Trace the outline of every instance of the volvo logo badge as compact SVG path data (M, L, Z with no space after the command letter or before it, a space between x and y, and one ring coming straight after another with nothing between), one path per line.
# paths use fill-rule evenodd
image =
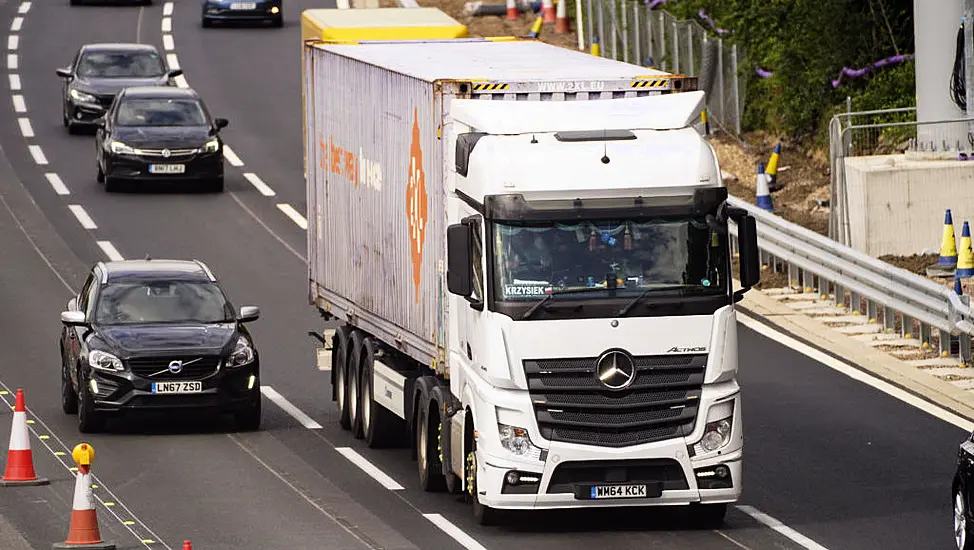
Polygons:
M162 156L165 158L169 158L171 155L171 153L169 149L163 149L162 152Z
M177 374L181 372L183 368L183 361L179 360L172 360L168 365L168 369L170 373Z
M607 388L613 390L622 390L630 386L634 381L636 374L636 370L634 362L631 356L622 351L614 350L605 353L596 361L596 374L602 384Z

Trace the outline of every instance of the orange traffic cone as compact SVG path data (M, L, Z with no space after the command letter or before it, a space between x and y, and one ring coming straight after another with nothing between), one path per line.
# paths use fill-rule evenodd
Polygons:
M543 23L552 23L556 21L556 17L555 8L553 0L543 0L542 3Z
M36 476L33 464L26 414L26 410L24 394L22 389L17 389L16 398L11 432L8 449L8 458L4 475L0 482L0 487L7 486L46 485L50 483L48 479Z
M555 32L559 34L564 34L570 32L567 14L567 0L558 0L556 7L556 22Z
M190 541L189 540L185 540L183 544L183 549L181 550L192 550L192 546Z
M72 511L68 536L65 542L53 544L53 548L57 550L71 548L79 548L103 550L116 550L115 544L105 542L101 537L92 495L90 468L94 453L93 449L89 444L81 443L74 448L72 455L78 465Z
M515 0L507 0L506 5L506 18L509 20L517 20L520 16L520 12Z

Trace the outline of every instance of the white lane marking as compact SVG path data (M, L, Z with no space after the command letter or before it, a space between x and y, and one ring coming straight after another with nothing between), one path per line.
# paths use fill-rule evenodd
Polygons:
M8 50L17 50L19 45L19 35L10 35L8 37L7 46Z
M174 6L173 2L166 2L163 6L163 16L168 17L172 15Z
M279 203L276 207L280 210L297 225L303 230L307 230L308 224L307 220L295 209L290 204L284 203Z
M168 33L172 31L171 18L167 17L163 17L161 25L161 29L163 33Z
M39 145L29 145L29 150L33 158L37 164L42 165L47 165L48 161L43 151Z
M125 259L118 251L110 241L97 241L97 244L111 261L121 261Z
M17 54L7 54L7 68L10 70L15 70L19 68L19 62Z
M756 319L738 312L738 321L745 326L822 364L917 408L937 418L954 425L968 432L974 431L974 423L954 413L920 398L879 378L865 372L801 342L763 323Z
M71 194L57 173L46 173L45 176L55 191L59 195L68 195Z
M8 74L9 86L12 91L21 91L21 82L20 78L18 74Z
M18 120L18 124L20 128L22 135L26 138L31 138L35 135L29 118L24 117L20 117Z
M392 478L383 472L364 457L351 448L347 447L336 447L335 449L347 459L366 473L387 489L392 491L403 490L405 488Z
M12 96L14 108L17 113L25 113L27 110L26 104L23 95L16 94Z
M172 53L167 55L167 63L172 70L179 69L181 68L178 59L177 55Z
M19 32L21 29L24 21L23 17L18 16L13 19L10 29L13 32Z
M22 14L26 14L30 9L32 5L33 4L29 1L24 1L26 2L22 2L18 9L18 13Z
M746 514L775 531L803 547L809 550L827 550L827 548L821 545L782 523L778 520L750 506L742 505L736 505L737 509Z
M232 165L236 167L244 166L244 164L237 154L228 146L224 144L223 150L223 154L225 159Z
M179 88L187 88L189 87L186 79L184 75L180 75L176 77L175 76L174 80Z
M71 204L73 205L68 205L68 207L84 228L90 230L97 229L97 225L95 223L81 205Z
M235 192L229 192L230 196L244 212L245 212L259 225L264 229L287 250L290 252L304 264L307 265L307 259L303 254L299 252L276 233L239 198ZM2 195L0 195L0 201L2 201Z
M274 196L276 193L268 186L254 173L248 173L243 174L246 179L262 194L265 196Z
M270 386L261 385L261 393L276 404L282 409L296 419L305 427L309 429L322 429L322 426L315 421L302 411L295 406Z
M169 51L174 50L174 43L173 38L171 34L163 34L163 44L165 49Z
M339 9L351 9L350 2L350 0L336 0L336 7Z
M431 522L444 532L450 536L468 550L486 550L486 548L478 542L440 514L422 514L422 516Z

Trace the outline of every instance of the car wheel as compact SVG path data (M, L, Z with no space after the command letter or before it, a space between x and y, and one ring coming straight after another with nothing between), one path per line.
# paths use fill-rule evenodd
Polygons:
M974 549L974 544L968 536L966 501L963 488L959 483L955 485L954 496L954 537L957 550L970 550Z
M272 19L272 25L275 27L279 28L283 27L283 15L279 15L273 18Z
M205 17L203 17L201 21L201 26L204 28L208 28L212 27L213 24L211 20Z
M118 191L120 187L120 182L116 178L105 176L103 176L105 188L106 192L112 193Z
M62 390L62 409L65 414L76 414L78 411L78 396L73 387L67 368L62 365L62 378L61 382Z
M101 429L102 425L102 418L94 409L94 403L89 391L87 384L79 383L79 406L78 417L79 431L86 434L95 433ZM79 382L83 381L79 374Z
M236 413L235 417L235 421L238 427L242 431L255 431L259 429L262 417L262 409L261 396L259 388L259 384L255 384L254 390L255 396L252 403L248 408L241 412Z
M70 5L75 6L81 5L83 1L79 0L70 0Z
M225 180L224 176L219 176L213 180L210 184L210 188L212 192L219 193L223 193L225 185Z

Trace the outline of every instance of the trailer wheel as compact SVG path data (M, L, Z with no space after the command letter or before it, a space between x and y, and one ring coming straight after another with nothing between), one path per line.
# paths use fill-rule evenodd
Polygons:
M430 435L431 429L435 429L438 420L431 417L431 407L427 403L419 408L417 415L417 462L421 488L427 492L439 492L444 489L445 481L438 458L439 454Z
M371 448L379 448L391 445L395 440L396 435L401 432L400 419L387 409L375 401L374 377L375 343L373 337L366 337L362 343L358 365L360 371L361 403L360 408L363 437Z
M347 377L350 354L349 350L350 330L344 326L336 330L333 351L333 390L339 414L339 425L346 430L350 429L349 410L347 395Z
M361 416L361 400L360 395L361 391L360 378L359 374L361 370L359 364L361 356L362 343L366 336L363 332L358 330L353 331L350 343L350 350L346 380L350 428L353 435L358 439L363 438Z

